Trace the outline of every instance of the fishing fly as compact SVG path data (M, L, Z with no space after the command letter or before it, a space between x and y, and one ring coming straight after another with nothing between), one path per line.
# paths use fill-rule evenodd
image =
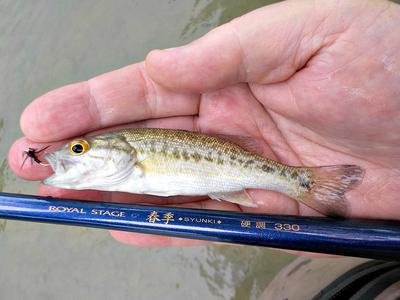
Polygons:
M21 170L29 157L31 160L31 165L33 161L43 166L49 166L49 164L46 164L42 162L42 161L38 159L37 154L40 154L38 153L42 152L50 147L50 145L47 146L39 150L38 149L29 147L28 150L24 151L23 152L23 156L25 156L25 157L21 165Z

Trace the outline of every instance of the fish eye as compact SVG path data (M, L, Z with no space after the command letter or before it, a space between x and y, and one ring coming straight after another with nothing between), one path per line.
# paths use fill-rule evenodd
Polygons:
M77 141L73 141L69 144L68 149L71 154L77 156L81 155L85 153L89 150L89 143L85 140L75 140Z

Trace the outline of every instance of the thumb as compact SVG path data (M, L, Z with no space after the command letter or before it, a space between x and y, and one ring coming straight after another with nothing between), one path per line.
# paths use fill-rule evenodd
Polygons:
M263 83L279 82L288 78L305 65L307 61L321 46L323 38L310 37L310 32L316 35L324 36L325 32L314 32L324 20L328 4L324 9L315 9L312 1L288 1L268 6L249 13L213 30L201 38L185 46L163 50L155 50L149 53L146 59L146 68L149 74L154 81L171 89L194 92L204 92L217 89L240 82ZM307 41L304 39L308 35Z

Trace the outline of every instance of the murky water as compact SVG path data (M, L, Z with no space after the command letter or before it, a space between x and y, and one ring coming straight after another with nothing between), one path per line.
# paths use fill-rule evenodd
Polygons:
M21 135L19 127L19 116L26 105L33 99L51 89L74 82L80 81L143 59L149 50L183 44L200 36L214 27L245 12L274 1L237 0L135 1L81 0L57 1L27 1L1 0L0 8L0 191L34 193L37 185L17 179L8 168L6 160L7 151L12 142ZM149 249L131 247L115 242L106 231L100 230L0 220L0 299L217 299L255 299L278 271L294 257L287 254L258 247L215 246L186 248Z

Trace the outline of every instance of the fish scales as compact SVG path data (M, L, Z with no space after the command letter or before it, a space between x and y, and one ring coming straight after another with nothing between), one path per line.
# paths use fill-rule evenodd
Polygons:
M257 206L245 190L251 188L266 189L280 192L325 214L345 216L349 210L349 204L344 194L362 181L364 170L356 165L340 165L313 167L288 166L243 149L229 139L181 130L150 128L134 128L121 130L70 142L61 149L45 156L55 173L44 181L45 184L74 189L95 189L109 191L117 191L164 196L185 195L189 196L208 195L213 199L224 200L248 206Z
M201 135L186 131L178 130L169 130L140 128L123 131L120 134L137 150L139 155L146 157L142 164L147 172L162 174L170 174L174 175L178 172L182 174L204 177L212 177L219 182L223 179L224 181L233 180L242 188L251 185L255 188L265 187L265 175L274 176L274 183L276 186L277 181L282 180L286 182L290 180L295 182L300 180L292 175L296 171L290 172L286 166L247 151L232 143L223 139L205 135Z

